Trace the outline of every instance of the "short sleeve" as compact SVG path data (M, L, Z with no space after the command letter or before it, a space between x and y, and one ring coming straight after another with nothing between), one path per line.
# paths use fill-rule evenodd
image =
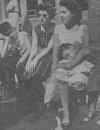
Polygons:
M58 25L56 25L54 32L55 34L59 34L61 31L62 33L62 31L64 27L64 25L62 24Z

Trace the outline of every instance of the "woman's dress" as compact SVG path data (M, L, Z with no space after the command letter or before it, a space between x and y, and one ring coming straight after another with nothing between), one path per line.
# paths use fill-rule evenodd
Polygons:
M41 53L45 48L47 48L48 45L50 40L51 40L51 38L54 32L54 23L50 23L48 24L43 26L39 25L36 26L35 30L37 35L38 51L37 53ZM50 72L51 65L52 61L52 52L51 50L47 53L49 54L47 54L41 58L36 68L36 69L35 73L40 76L44 79L47 78Z

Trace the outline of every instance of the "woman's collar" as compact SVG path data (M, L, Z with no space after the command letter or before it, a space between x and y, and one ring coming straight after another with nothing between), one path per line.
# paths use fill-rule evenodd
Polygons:
M65 24L65 28L69 30L70 31L75 31L79 29L79 25L77 24L72 27L73 28L68 29L66 26Z

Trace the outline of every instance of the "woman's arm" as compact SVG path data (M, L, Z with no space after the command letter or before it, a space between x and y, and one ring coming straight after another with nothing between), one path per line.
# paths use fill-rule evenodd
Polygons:
M17 64L18 65L21 63L23 63L29 55L31 47L31 45L29 41L28 36L26 32L22 32L22 37L20 33L18 34L20 35L22 39L20 39L21 45L22 43L25 47L25 51L22 55Z
M29 57L28 60L29 61L31 61L33 57L37 54L38 47L38 43L37 40L38 42L37 37L35 30L35 27L32 31L32 44Z
M9 37L6 37L5 40L4 46L1 53L2 58L5 56L8 45L9 41Z
M41 53L37 54L36 58L39 60L41 58L47 54L53 46L54 42L54 36L52 36L52 37L48 44L47 48L43 49Z
M24 43L26 47L26 51L25 52L22 56L21 60L22 60L23 63L29 55L30 53L31 48L31 44L28 38L27 32L24 37Z
M21 63L23 63L29 55L30 50L28 48L23 55L22 55L17 64L18 65Z

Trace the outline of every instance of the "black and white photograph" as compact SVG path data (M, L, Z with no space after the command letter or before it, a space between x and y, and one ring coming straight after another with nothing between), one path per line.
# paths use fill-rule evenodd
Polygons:
M0 0L0 130L100 130L100 0Z

